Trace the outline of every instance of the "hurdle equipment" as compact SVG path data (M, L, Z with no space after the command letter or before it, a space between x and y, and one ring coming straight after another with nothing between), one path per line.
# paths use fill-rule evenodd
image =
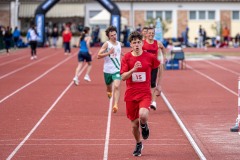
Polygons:
M238 116L236 120L235 126L234 126L229 130L232 132L239 132L240 130L240 76L238 79Z

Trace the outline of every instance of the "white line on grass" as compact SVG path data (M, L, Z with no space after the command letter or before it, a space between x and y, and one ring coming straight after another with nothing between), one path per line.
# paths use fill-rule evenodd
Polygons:
M171 112L178 123L188 139L190 143L193 147L196 152L201 160L206 160L205 156L204 155L196 143L187 129L175 111L170 103L166 97L163 93L164 92L161 92L161 96Z
M47 116L50 112L56 105L61 99L73 84L73 81L71 81L71 82L60 95L51 106L47 111L41 118L37 123L31 130L27 135L14 150L8 157L7 160L11 160L13 157L24 144L34 132L42 122ZM80 75L84 70L87 66L87 63L82 69L79 74Z

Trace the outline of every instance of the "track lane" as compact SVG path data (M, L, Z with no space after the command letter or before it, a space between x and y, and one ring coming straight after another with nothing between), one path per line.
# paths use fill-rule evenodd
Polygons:
M69 70L65 70L76 61L75 57L68 61L56 69L51 72L51 74L47 74L46 76L27 88L20 93L22 94L17 94L8 100L1 104L0 117L1 126L0 130L1 144L1 155L0 159L5 159L10 153L21 141L34 125L46 111L66 85L72 80L72 75L69 75ZM44 62L42 65L46 65Z
M87 159L100 159L97 157L102 157L103 153L105 133L107 117L107 105L109 101L105 93L105 86L103 85L103 78L101 81L98 76L101 74L101 64L98 70L93 71L92 81L91 84L84 81L80 82L80 87L72 86L45 119L22 148L17 153L13 158L20 158L27 155L29 158L40 159L45 156L45 158L59 159L79 159L79 157L84 157ZM74 67L66 70L73 73L77 63L74 63ZM39 155L39 153L46 153L43 155ZM31 151L31 155L27 154ZM105 99L102 98L104 94ZM71 74L71 80L73 75ZM82 76L80 76L81 80L82 80ZM94 131L91 129L97 129ZM47 141L43 139L49 139Z
M237 76L231 73L225 71L215 66L207 64L202 61L198 62L186 62L198 72L189 69L185 70L167 71L164 77L163 83L164 91L177 112L202 150L208 159L236 159L240 153L236 149L239 144L237 135L228 131L235 121L234 119L237 111L237 99L236 95L214 83L202 75L198 73L199 72L210 76L217 81L226 85L233 89L236 88L233 81Z
M107 117L108 104L106 102L108 102L105 94L105 87L104 87L103 79L101 84L95 84L92 86L82 80L80 83L87 85L82 88L82 92L79 93L79 90L73 91L72 89L77 89L77 87L71 88L71 91L66 94L56 107L44 121L32 136L29 141L17 152L13 159L23 159L30 156L32 159L44 159L45 156L50 157L50 158L68 158L69 154L73 159L79 159L79 156L90 156L90 159L94 157L100 157L101 160L103 155L103 148L104 148L105 134L103 130L103 133L101 132L99 137L95 139L95 137L91 135L93 131L88 131L89 125L86 124L82 124L83 119L97 129L106 128L106 123L102 123L101 120L94 119L97 116L99 118L106 122ZM165 156L171 159L176 159L176 155L183 157L183 159L185 155L183 154L185 149L190 152L186 154L190 154L196 155L195 152L192 153L193 150L188 142L186 144L188 144L186 147L185 144L186 137L184 135L182 136L183 133L177 134L180 129L168 125L175 121L170 118L169 123L165 123L166 117L159 122L159 116L161 116L161 108L160 108L160 114L154 115L153 113L157 113L157 112L151 112L150 119L154 121L150 121L150 127L154 129L152 135L158 137L143 143L146 143L145 148L143 152L146 157L143 156L141 159L148 157L151 159L156 159L155 153L160 156L165 157ZM30 126L32 126L34 123L29 121L35 121L45 112L47 107L44 105L44 103L52 104L50 103L49 97L53 99L58 95L60 89L56 91L56 86L49 85L48 81L56 85L63 90L62 80L66 82L64 86L66 86L72 80L72 74L69 75L69 72L73 72L67 68L71 65L74 70L76 66L76 60L72 64L68 63L65 65L66 67L61 75L57 69L55 74L55 71L31 87L31 90L36 90L28 92L33 95L39 86L47 86L45 88L41 88L37 95L42 95L42 90L50 90L51 92L44 92L46 95L33 98L33 100L30 100L30 103L32 103L32 110L27 107L25 111L22 111L19 109L14 112L13 109L11 113L18 114L22 112L31 111L27 113L31 113L27 121L32 124L16 124L15 132L17 130L18 125L22 125L23 128L20 131L23 131L25 133L29 131ZM123 130L131 127L126 127L126 125L130 125L130 123L125 116L124 110L119 109L119 114L112 116L112 123L114 126L111 126L111 136L110 136L109 155L109 159L115 159L120 156L120 160L122 157L129 158L134 147L132 141L131 131ZM193 122L189 122L188 116L198 118L194 116L195 113L198 117L201 117L207 118L202 115L206 113L200 112L200 116L197 115L198 105L195 112L194 110L193 115L190 115L185 116L185 111L190 109L186 107L186 110L184 110L185 105L188 105L188 98L184 97L185 103L181 102L176 104L175 100L179 99L175 97L182 96L181 92L179 90L182 90L182 88L176 88L182 85L180 82L183 82L184 79L181 76L184 71L177 71L171 74L170 71L165 76L163 82L171 84L163 85L164 93L169 97L170 96L175 108L178 108L179 111L179 104L182 104L180 109L181 117L183 117L185 124L194 124L194 122L199 122L199 119L193 119ZM17 145L16 140L17 142L22 141L18 138L14 138L14 135L4 141L5 145L2 144L0 147L3 149L2 151L7 152L10 143L13 144L12 148ZM189 74L194 77L196 76L198 78L189 80L184 76L186 84L183 85L188 86L187 83L191 83L193 81L207 83L205 81L210 82L196 73ZM197 141L206 142L201 140L200 130L201 131L202 127L199 130L190 128L190 131L197 130L197 134L193 133L194 137L196 137ZM94 88L94 103L89 103L90 100L89 97L85 98L87 95L93 94L92 90L89 91L90 88ZM86 102L87 106L94 106L94 110L92 108L85 108L86 112L81 112L78 109L83 106ZM177 146L176 143L170 143L176 140L179 146L176 148L181 150L174 150L169 151L169 148L164 143L169 145L171 150L173 145ZM204 152L207 150L207 154L214 154L208 150L216 145L209 145L210 147L206 149L203 147ZM31 115L35 113L35 109L40 110L39 103L42 108L39 115L39 113L37 115ZM176 135L169 135L169 127L171 130L173 128L177 130L173 130ZM167 127L162 130L157 127L162 123ZM106 106L106 108L96 108L100 103L103 103L103 106ZM158 133L163 132L164 137L160 139ZM69 101L69 99L77 99L76 101L79 103L74 103L75 101ZM84 130L83 133L78 129L82 127ZM201 90L201 87L205 85L201 85L196 88L200 88L198 90ZM17 118L14 115L11 115L12 119ZM26 96L21 97L21 99L27 99ZM116 153L120 151L123 155L120 155ZM79 128L76 128L78 124L82 125ZM122 138L123 136L129 136L129 138ZM215 147L213 152L217 152L217 149ZM102 72L96 72L95 76ZM78 97L84 97L83 101ZM5 125L9 124L9 122L5 121ZM161 99L159 103L159 98L158 103L162 105ZM167 116L169 111L164 112ZM186 94L190 93L192 95L188 89ZM99 68L102 68L102 65L98 65ZM181 74L176 74L176 72L181 72ZM56 79L61 79L56 83ZM158 154L159 151L163 154L161 155ZM212 83L206 86L212 86ZM82 138L82 136L86 136L86 138ZM57 94L53 93L52 92L58 92ZM96 97L102 98L99 100ZM125 106L122 100L122 105ZM159 129L159 132L154 132ZM164 105L162 111L166 110L164 109ZM67 78L65 75L69 75ZM205 104L210 103L208 101ZM20 108L16 105L16 108ZM96 116L92 116L92 113ZM79 116L82 118L79 120ZM174 138L172 140L170 136ZM160 149L156 148L160 146ZM82 153L88 153L84 155ZM178 93L175 92L177 89ZM19 103L20 101L15 101ZM72 119L71 116L74 115ZM73 132L68 132L72 130ZM55 77L52 77L53 74ZM64 117L61 117L62 114ZM25 123L21 120L22 123ZM114 138L115 135L117 138Z
M1 83L0 86L2 89L0 93L0 103L1 103L14 94L18 92L18 90L21 90L25 88L33 83L39 79L43 77L40 76L45 76L45 74L47 74L61 63L62 63L72 57L67 56L60 54L55 54L57 55L47 58L49 59L43 60L46 62L38 63L37 63L34 65L18 72L14 74L0 80ZM17 84L16 82L17 80Z

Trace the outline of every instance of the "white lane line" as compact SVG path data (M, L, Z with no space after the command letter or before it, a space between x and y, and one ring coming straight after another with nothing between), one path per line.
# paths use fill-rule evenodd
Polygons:
M166 97L163 93L164 92L161 92L161 96L171 112L178 123L188 139L190 143L193 147L196 152L201 160L206 160L206 158L196 143L187 129L175 111L170 103Z
M31 138L33 139L28 139L28 141L104 141L107 139L79 139L75 138L69 139L39 139ZM148 139L148 141L175 141L173 142L178 141L183 141L182 138L176 139L178 138L169 139L171 138L164 138L160 139ZM0 140L0 142L5 142L16 141L23 140L21 139L6 139L4 140ZM134 139L112 139L109 141L134 141Z
M240 73L239 72L235 72L235 71L229 69L219 65L209 61L205 60L204 62L205 62L212 65L213 66L217 67L221 69L232 73L236 75L240 76Z
M75 143L57 144L56 143L50 144L42 144L36 143L38 144L23 144L26 146L93 146L98 145L102 146L105 144L99 143L101 144L95 143L96 144L91 143L87 143L81 144L77 143L73 144ZM145 147L145 145L152 146L188 146L189 144L190 143L181 144L171 143L173 144L165 143L166 144L162 143L160 144L144 144ZM110 144L110 146L115 146L124 145L128 146L133 144L131 143L124 143L126 144L120 143L113 143L115 144ZM17 144L8 144L7 146L11 146L15 145ZM0 146L3 146L3 145L1 145ZM4 146L5 146L7 145L5 145Z
M1 54L1 51L0 53L0 59L3 59L7 57L12 57L18 54L23 54L26 52L19 52L21 53L17 52L10 52L9 54L5 53Z
M104 155L103 160L107 160L108 158L108 150L109 146L110 132L111 121L112 107L113 98L114 96L112 96L109 102L109 106L108 117L107 124L106 135L105 140L104 151ZM111 95L114 95L114 90L112 90L112 92L113 94Z
M238 96L238 94L224 85L217 81L205 74L199 71L188 65L187 66L187 67L194 71L195 72L196 72L204 77L208 79L214 83L225 89L231 93L237 96Z
M17 58L13 57L11 58L16 58L11 60L0 64L0 66L6 65L6 64L17 61L23 59L27 57L29 57L30 60L30 55L26 55L28 56L22 56ZM42 52L45 52L49 50L50 49L43 49L45 50L41 50L37 53L39 54L37 55L42 54ZM22 54L26 54L26 52L21 52ZM13 56L14 56L14 55L13 54Z
M15 73L24 69L37 63L42 61L55 55L59 53L54 53L56 54L52 54L48 56L46 56L43 58L39 59L34 62L29 64L17 69L2 76L0 76L0 80Z
M31 130L27 135L21 142L8 157L6 160L11 160L13 157L24 144L35 131L42 122L47 116L50 112L56 105L61 99L73 84L73 81L71 81L71 82L60 95L51 106L47 111L41 118L37 123ZM87 66L87 63L82 69L79 74L81 74ZM68 59L71 58L70 56Z
M35 79L23 86L13 92L7 96L0 100L0 104L9 98L22 90L32 84L40 79L46 75L50 72L58 67L62 64L64 63L73 57L75 54L67 58L51 68Z
M10 63L23 59L27 57L30 57L28 56L22 56L24 57L20 57L6 62L0 64L0 66L6 65L6 64Z

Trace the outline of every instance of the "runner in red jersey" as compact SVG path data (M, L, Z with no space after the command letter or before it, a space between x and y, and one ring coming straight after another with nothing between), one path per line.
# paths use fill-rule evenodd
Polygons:
M143 139L147 139L149 136L149 130L147 122L148 118L149 111L149 107L151 103L151 92L150 88L151 74L151 70L158 67L160 64L159 60L152 55L142 50L142 36L139 32L135 31L130 34L129 38L130 46L132 47L132 51L125 54L123 58L122 58L120 74L121 74L122 80L126 80L127 89L125 93L126 111L127 117L131 120L133 129L132 132L136 141L136 147L133 153L134 156L141 156L141 151L143 147L140 137L139 125L141 126L142 134Z
M158 40L154 40L154 37L155 33L154 28L149 28L148 27L147 32L146 40L143 41L143 50L144 50L152 54L161 61L161 65L159 67L159 71L158 73L158 68L152 70L151 75L151 80L152 98L152 102L150 107L155 110L157 109L156 100L157 96L159 96L161 91L161 87L160 84L164 67L163 65L165 61L163 57L165 57L166 53L166 50L162 43L157 41ZM156 82L157 76L160 76L158 85L156 85ZM160 75L157 75L158 74Z

